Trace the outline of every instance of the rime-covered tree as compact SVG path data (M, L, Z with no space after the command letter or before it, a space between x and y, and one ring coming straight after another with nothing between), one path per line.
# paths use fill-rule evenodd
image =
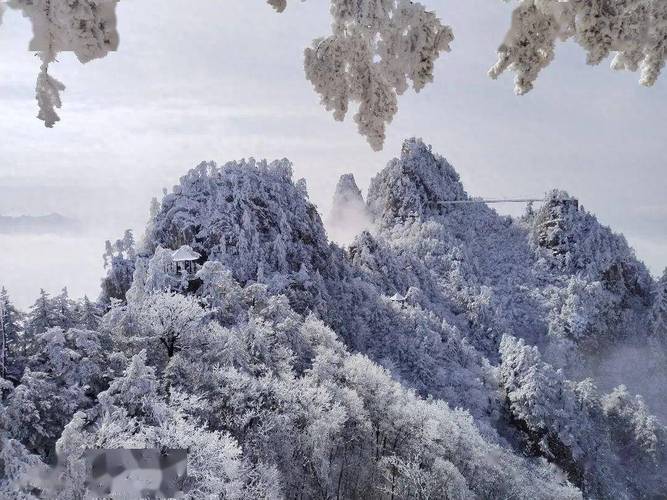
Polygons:
M75 303L69 296L67 288L65 286L61 291L61 293L51 299L51 307L54 325L66 330L74 326L76 322L75 313Z
M8 397L5 404L12 436L22 442L31 452L36 453L53 462L54 456L54 445L64 427L78 408L85 407L86 399L81 386L61 386L50 374L43 372L36 372L26 369L18 385Z
M6 378L10 370L10 366L13 365L21 354L22 332L21 321L22 315L11 302L9 295L6 289L3 286L0 290L0 376Z
M197 278L201 280L202 284L196 294L202 298L203 302L214 311L215 317L223 326L231 326L238 323L245 315L243 307L243 290L233 278L233 273L227 269L219 261L207 261L197 273Z
M100 322L100 313L97 305L89 300L88 296L83 296L85 297L76 304L76 326L88 330L92 330L94 331L98 329Z
M109 241L105 241L105 250L103 258L107 274L103 279L101 284L102 292L100 298L102 304L108 305L112 299L125 300L125 295L132 284L132 280L136 262L136 251L134 245L134 239L131 231L127 230L124 234L123 238L117 240L113 244Z
M163 349L168 358L173 357L175 353L185 348L196 329L200 327L207 313L202 308L194 297L168 292L149 294L144 300L139 317L139 322L141 330L147 338L155 342L158 349Z
M653 291L653 303L651 311L651 328L653 335L659 338L667 339L667 269L665 269L661 277L655 283Z
M106 333L73 328L66 330L56 327L38 336L37 341L38 352L29 359L28 366L33 372L39 372L48 373L65 386L79 385L91 394L95 394L103 388L110 374L108 358L111 341Z
M26 317L23 347L24 353L31 353L34 351L36 338L39 334L43 333L52 327L57 326L57 322L54 314L52 300L48 293L41 289L39 296L31 307Z
M131 230L127 229L123 236L122 243L122 247L126 250L128 254L128 258L132 258L136 256L134 248L135 248L135 242L133 234Z

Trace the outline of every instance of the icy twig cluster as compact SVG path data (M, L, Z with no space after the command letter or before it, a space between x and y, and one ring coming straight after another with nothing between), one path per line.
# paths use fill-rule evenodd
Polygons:
M588 64L597 65L610 55L615 54L610 67L618 70L641 71L640 84L651 87L658 78L667 57L667 3L663 0L523 0L514 12L510 29L498 51L498 60L488 73L494 79L508 69L516 73L515 92L520 95L530 91L540 71L553 61L556 42L572 39L586 51Z
M23 15L31 20L34 35L29 48L38 52L42 63L36 86L36 96L39 107L38 118L44 122L46 127L51 128L59 119L55 109L61 107L60 93L66 88L63 84L48 74L49 63L56 61L57 53L64 51L72 51L82 64L105 56L108 52L117 49L118 37L116 30L115 13L116 0L81 0L77 1L59 0L10 0L9 5L13 8L21 11Z
M44 122L46 127L51 128L61 119L55 110L61 108L62 104L60 93L65 90L65 85L61 82L48 74L48 64L54 59L46 53L40 56L43 60L37 79L36 86L36 98L38 103L39 111L37 117Z
M331 0L331 11L333 20L331 36L315 40L313 46L305 51L305 74L320 95L322 104L333 113L336 120L343 120L351 102L359 102L359 109L354 118L361 134L365 136L374 150L381 150L385 137L385 128L397 111L397 97L406 91L410 81L417 92L433 79L434 62L442 51L449 51L453 36L451 28L442 24L434 13L426 10L422 4L405 0Z
M351 104L359 104L354 117L361 135L365 136L374 151L383 148L386 127L398 111L398 98L411 86L418 92L433 79L434 63L442 51L449 51L454 37L452 29L420 3L407 0L329 0L333 32L327 37L316 39L311 47L305 50L305 72L327 110L332 111L336 120L344 120ZM516 74L516 94L524 94L531 90L539 74L554 58L556 42L572 39L586 50L588 64L598 64L608 56L613 55L612 68L641 72L640 83L650 87L657 80L667 57L667 2L663 0L521 0L514 11L510 29L498 50L498 61L488 72L494 80L508 69ZM104 56L118 47L115 11L117 0L10 0L0 3L0 22L4 3L20 11L32 21L34 36L29 48L41 53L42 65L37 84L38 116L50 128L59 119L55 110L61 106L60 95L64 86L48 74L48 65L63 51L73 51L82 63ZM266 0L279 13L287 8L287 0Z

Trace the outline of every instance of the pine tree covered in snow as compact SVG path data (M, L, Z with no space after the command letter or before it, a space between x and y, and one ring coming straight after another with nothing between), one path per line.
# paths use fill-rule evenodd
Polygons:
M6 288L2 287L0 291L0 376L6 379L8 374L12 372L11 366L15 365L22 352L22 330L21 323L22 315L12 303Z
M76 326L83 329L96 331L99 327L100 321L100 312L96 303L91 302L87 296L84 297L75 307Z
M666 339L667 337L667 268L665 270L660 278L655 284L653 292L653 303L651 311L651 331L656 337Z
M41 289L39 297L31 307L26 319L25 329L24 350L31 351L36 337L38 335L57 325L55 315L53 310L52 301L48 293Z
M60 294L53 298L52 301L51 306L53 317L54 326L57 326L63 329L68 329L74 326L76 321L75 316L75 305L74 301L70 299L67 288L63 288Z

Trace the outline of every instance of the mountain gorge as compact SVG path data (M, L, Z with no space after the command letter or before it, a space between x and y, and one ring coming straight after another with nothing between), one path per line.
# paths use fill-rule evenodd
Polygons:
M1 459L12 475L0 490L26 493L25 471L58 463L59 479L39 488L77 499L85 490L83 448L88 447L181 447L190 449L189 475L182 488L188 497L261 498L658 498L667 493L667 433L663 395L667 333L657 317L666 280L654 280L623 238L602 225L565 192L552 191L543 204L519 218L504 217L468 196L453 166L418 139L406 140L399 155L372 179L365 201L351 174L341 178L329 221L361 231L345 248L330 242L319 212L309 200L305 180L294 181L289 160L203 163L193 169L155 206L144 237L137 247L127 236L111 256L101 302L106 311L97 328L47 323L28 331L33 340L15 362L16 381L3 384ZM186 245L199 257L189 270L173 262L174 251ZM650 374L628 365L627 350L645 352ZM608 372L620 374L627 386L610 387ZM55 395L52 408L37 403L46 390Z

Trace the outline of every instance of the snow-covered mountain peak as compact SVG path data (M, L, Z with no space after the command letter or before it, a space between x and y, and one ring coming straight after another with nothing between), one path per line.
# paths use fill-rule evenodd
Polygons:
M368 211L361 192L356 183L353 174L345 174L340 177L334 194L332 208L326 224L329 235L333 241L345 245L350 244L358 234L371 228L372 224L370 215Z
M323 269L329 254L328 243L321 219L314 205L309 202L301 183L293 183L291 163L286 159L270 162L251 159L228 163L220 167L213 163L203 163L185 175L171 193L166 195L149 229L148 240L151 247L161 246L174 249L186 244L209 259L217 259L235 272L235 277L242 282L270 277L273 273L297 272L304 266L309 269Z
M362 204L364 203L361 191L357 185L353 174L349 173L340 176L334 195L334 209L342 203L344 204L361 202Z
M421 139L412 138L404 141L400 157L390 161L385 169L372 179L368 197L368 206L375 219L381 226L393 224L395 219L418 218L426 218L432 215L445 213L451 208L442 202L466 199L467 195L459 179L459 175L445 158L432 152L431 147L423 143Z
M570 196L566 192L554 190L548 195L548 200L536 213L532 221L531 241L543 263L572 275L585 276L590 280L600 281L605 288L624 300L637 300L648 302L652 280L646 267L639 261L623 236L615 233L608 227L601 224L596 217L582 208L576 199Z

